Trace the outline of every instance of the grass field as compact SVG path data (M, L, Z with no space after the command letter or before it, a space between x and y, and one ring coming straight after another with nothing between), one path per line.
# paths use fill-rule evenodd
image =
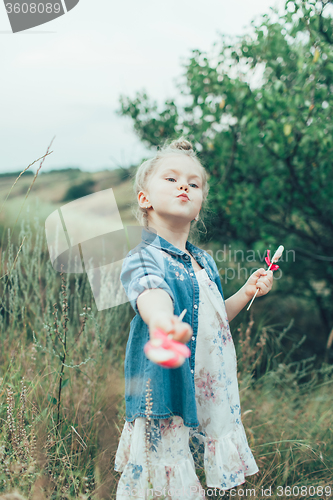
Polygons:
M64 203L60 201L75 180L66 174L48 174L38 178L24 206L10 240L6 229L1 248L0 369L0 499L115 499L119 474L113 470L115 453L125 418L123 367L126 343L133 311L129 303L101 311L97 311L86 275L61 275L52 268L46 244L44 222L50 213ZM271 489L270 498L333 498L333 423L332 419L333 367L325 364L314 370L311 358L297 363L289 361L281 342L288 329L275 332L274 342L269 338L272 333L268 325L255 325L251 322L232 331L235 338L243 422L251 448L260 470L259 474L248 477L246 483L235 490L237 494L226 493L223 498L245 498L244 490L254 488L257 498L265 498L260 489ZM13 228L30 183L23 176L22 181L15 186L0 215L3 228ZM131 182L127 181L113 187L123 222L127 224L135 223L125 201L131 197ZM108 189L115 181L109 171L87 175L95 180L94 190ZM0 206L15 180L0 180ZM196 471L204 487L205 476L203 468ZM24 244L15 261L19 246L24 238ZM220 497L207 492L207 496Z

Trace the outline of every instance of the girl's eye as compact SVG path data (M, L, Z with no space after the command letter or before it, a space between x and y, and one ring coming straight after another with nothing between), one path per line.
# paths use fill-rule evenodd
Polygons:
M171 180L176 180L173 178L167 178L166 180L173 179ZM199 187L195 184L189 184L192 185L196 187Z

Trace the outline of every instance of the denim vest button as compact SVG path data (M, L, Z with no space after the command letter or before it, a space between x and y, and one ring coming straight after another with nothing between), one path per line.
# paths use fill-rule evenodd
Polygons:
M193 273L190 273L190 276L193 276Z
M199 307L195 304L194 307L196 309Z
M195 336L192 336L192 340L195 340Z
M194 370L192 368L191 371L192 375L194 372Z

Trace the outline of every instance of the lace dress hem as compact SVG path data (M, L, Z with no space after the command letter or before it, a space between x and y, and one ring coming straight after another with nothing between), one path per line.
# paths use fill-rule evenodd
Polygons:
M178 437L182 436L179 431L183 429L182 438L185 442L191 435L191 443L204 466L207 487L227 490L244 484L246 476L253 475L259 471L252 453L248 445L245 432L242 424L227 434L217 439L200 434L194 429L188 430L180 421L178 417ZM201 495L202 487L195 472L196 464L191 453L179 460L171 453L168 458L166 455L162 465L159 457L155 460L151 456L151 481L153 490L158 492L164 488L171 491L184 490L191 494L190 498L194 500L203 498ZM122 473L118 487L117 500L129 495L129 491L133 489L143 490L148 488L148 476L143 453L140 454L141 460L130 458L133 439L136 439L133 433L134 424L125 422L118 449L114 470ZM176 420L167 423L167 418L163 423L171 427ZM139 495L133 498L144 498ZM179 498L173 495L172 500ZM173 442L169 442L171 447Z

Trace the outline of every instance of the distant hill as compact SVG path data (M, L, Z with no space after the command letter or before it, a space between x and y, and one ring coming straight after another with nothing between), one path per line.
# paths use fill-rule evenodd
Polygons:
M38 202L38 217L44 221L52 212L66 203L93 193L112 188L122 220L125 225L138 224L132 213L131 208L134 198L132 183L133 181L134 167L127 169L122 168L95 172L89 172L83 171L79 168L68 168L61 169L53 169L38 176L33 185L31 186L33 179L33 172L26 171L15 184L20 172L8 172L0 175L0 207L6 202L0 215L0 237L5 227L13 227L20 211L20 207L25 205L24 209L20 215L20 220L30 218L27 210L27 205L31 205L33 213ZM16 225L16 232L20 231L20 221ZM30 187L31 187L26 204L25 199Z
M58 173L77 172L82 172L82 170L78 167L64 167L66 168L52 169L48 171L41 171L41 174L44 175L54 173Z
M10 172L0 173L0 177L17 177L19 176L21 172L19 171L15 172ZM33 176L34 174L34 172L28 170L21 175L29 176L27 175Z

